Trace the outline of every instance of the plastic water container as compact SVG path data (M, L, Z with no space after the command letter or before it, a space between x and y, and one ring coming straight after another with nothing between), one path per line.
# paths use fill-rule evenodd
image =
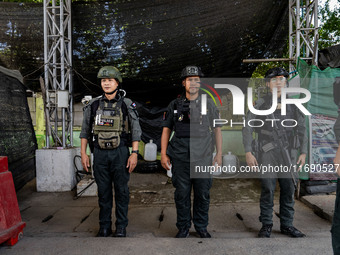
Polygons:
M226 167L231 170L232 168L235 169L236 169L237 165L237 161L238 161L237 157L230 152L227 153L229 154L224 155L222 160L223 162L223 166Z
M156 161L157 155L157 145L153 143L153 140L149 140L151 141L145 145L144 160L147 161Z

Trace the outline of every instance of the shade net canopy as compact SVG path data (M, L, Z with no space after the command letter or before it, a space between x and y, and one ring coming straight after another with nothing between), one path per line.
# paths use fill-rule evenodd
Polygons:
M180 82L180 75L182 68L189 64L201 66L203 73L209 77L249 77L257 65L241 63L243 59L254 58L281 57L287 44L288 32L288 0L263 0L257 1L247 0L229 1L205 0L189 1L119 0L109 2L103 1L72 1L74 93L77 102L85 95L99 95L101 91L96 75L100 67L107 65L115 65L123 73L123 87L131 98L144 103L149 102L158 105L166 105L181 91ZM35 90L39 89L38 77L43 74L43 4L0 2L0 65L19 70L25 76L27 85Z
M37 147L36 137L34 135L34 130L26 96L26 87L21 82L21 77L20 73L15 71L6 69L0 66L0 150L0 155L9 157L8 158L9 169L12 173L16 189L20 189L22 187L29 181L33 179L35 175L35 151Z

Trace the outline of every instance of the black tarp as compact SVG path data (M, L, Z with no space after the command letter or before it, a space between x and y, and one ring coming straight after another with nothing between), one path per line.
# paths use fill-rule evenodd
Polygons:
M115 1L72 1L73 47L73 57L75 101L79 101L84 95L91 94L95 96L100 94L100 87L91 83L97 83L96 74L100 67L108 64L117 66L123 73L123 85L132 99L165 107L179 92L179 77L181 70L185 65L192 64L200 65L204 73L210 77L249 77L257 64L243 64L242 59L253 58L281 57L287 44L288 32L288 0L239 0L235 1L205 0L190 1L140 0L117 0ZM39 89L38 76L43 74L43 13L42 4L0 2L0 65L21 71L26 78L26 84L33 89Z
M340 44L338 45L333 46L320 50L318 53L318 66L321 70L325 69L329 67L334 68L339 68L340 66Z
M9 169L12 173L14 182L16 189L19 189L35 177L35 150L37 149L37 145L33 127L26 96L26 88L20 81L22 78L20 73L5 69L0 66L0 148L0 156L7 156L8 158Z
M161 147L161 143L162 125L164 114L165 113L167 109L166 107L150 106L151 105L137 103L137 110L139 114L139 120L142 131L142 138L141 136L142 141L146 144L147 143L151 140L157 145L157 150L160 151Z

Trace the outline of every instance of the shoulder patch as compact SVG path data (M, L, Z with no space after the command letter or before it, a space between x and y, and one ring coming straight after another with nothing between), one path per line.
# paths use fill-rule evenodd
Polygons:
M124 96L124 102L128 108L129 107L131 109L136 109L137 107L136 103L131 100L132 99L126 98Z

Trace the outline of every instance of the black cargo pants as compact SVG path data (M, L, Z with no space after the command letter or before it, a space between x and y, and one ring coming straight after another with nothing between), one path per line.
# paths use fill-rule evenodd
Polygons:
M289 227L293 225L294 211L294 203L295 205L294 196L295 190L294 183L289 172L288 173L280 172L274 172L262 173L261 171L261 183L260 214L260 221L265 225L273 223L272 216L273 218L274 194L277 180L279 182L280 190L280 222L281 226ZM261 162L262 166L269 166L273 167L278 166L285 165L282 159L281 153L279 149L273 149L267 152L263 152L261 156Z
M338 177L337 182L336 200L335 203L334 213L331 231L332 235L332 243L333 251L335 255L340 255L340 207L339 202L340 204L340 197L339 199L340 193L340 177L339 179Z
M172 172L173 174L172 179L173 185L175 188L174 199L175 199L177 214L177 221L176 225L178 229L189 229L191 226L191 219L196 229L200 230L206 228L208 224L208 214L210 202L210 189L212 185L212 178L190 178L190 162L173 159L172 162ZM191 192L192 188L194 193L193 210L193 218L191 215ZM211 162L211 156L207 159Z
M96 148L94 150L94 175L98 189L98 200L100 209L99 216L100 228L111 228L112 222L111 217L113 205L113 188L114 186L115 204L116 228L125 228L128 224L128 220L127 216L128 212L129 196L129 192L128 183L130 175L126 166L129 155L129 151L128 147L123 146L112 150L103 150Z

